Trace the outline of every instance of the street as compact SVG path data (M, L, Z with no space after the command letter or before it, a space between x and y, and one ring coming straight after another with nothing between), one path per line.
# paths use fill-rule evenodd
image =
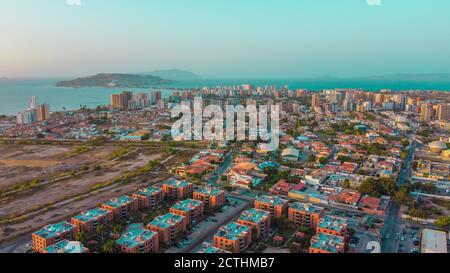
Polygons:
M386 215L384 223L384 227L381 232L382 238L381 249L382 253L397 253L399 248L399 240L396 238L397 234L401 234L401 226L403 223L401 216L401 207L396 201L391 202ZM408 181L411 169L411 163L414 157L416 145L415 143L408 148L408 155L404 161L397 180L397 186L400 187L405 185Z

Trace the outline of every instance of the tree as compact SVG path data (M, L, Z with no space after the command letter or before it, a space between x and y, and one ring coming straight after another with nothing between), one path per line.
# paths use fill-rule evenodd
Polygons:
M324 157L322 157L319 159L319 163L323 165L327 164L328 163L328 159Z
M343 187L346 188L350 188L351 187L351 183L350 180L346 179L343 183Z
M77 233L75 237L76 240L80 242L85 242L87 239L87 234L83 231L81 231Z
M106 231L106 226L104 225L98 225L96 229L96 233L99 237L100 236L101 240L102 244L104 240L104 234Z
M122 226L119 224L118 224L114 226L113 231L114 233L119 234L122 232Z
M441 216L436 220L435 225L439 227L440 228L448 230L448 229L450 226L450 217L448 216Z
M433 193L437 191L437 188L435 184L433 183L417 183L414 185L414 189L420 191L420 192L429 193Z
M425 219L428 218L428 213L425 211L421 209L415 208L411 208L408 212L407 214L412 217L415 218Z
M363 194L367 194L375 197L379 197L380 196L375 186L376 180L372 178L369 178L360 185L359 191Z
M411 198L407 189L403 187L397 191L395 195L395 199L399 204L404 205L410 204L412 202L412 198Z
M103 244L102 248L103 252L108 253L112 253L116 252L116 245L115 241L111 239L112 240L108 240L105 244Z

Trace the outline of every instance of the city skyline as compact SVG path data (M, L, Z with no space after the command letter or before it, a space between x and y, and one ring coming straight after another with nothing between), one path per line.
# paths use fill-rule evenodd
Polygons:
M0 45L0 57L4 60L0 66L0 77L73 77L105 72L130 73L176 68L193 71L207 78L301 78L327 76L346 77L371 76L404 73L450 73L450 38L446 35L450 22L446 12L450 6L450 2L438 0L432 3L414 0L382 1L351 0L345 1L283 1L283 3L268 1L262 3L250 0L231 5L226 1L142 1L136 2L91 0L79 1L60 1L51 2L5 1L0 12L1 29L6 42Z

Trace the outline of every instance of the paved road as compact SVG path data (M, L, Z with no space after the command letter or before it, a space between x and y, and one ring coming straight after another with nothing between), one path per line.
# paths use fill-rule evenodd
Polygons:
M205 221L197 225L197 230L189 235L188 238L192 243L182 248L172 247L164 253L191 253L199 251L202 247L202 245L205 240L213 238L213 235L218 231L219 227L228 223L234 220L240 215L243 210L250 208L253 204L253 200L250 200L238 197L232 196L227 196L227 198L233 199L239 202L239 205L235 207L230 206L225 210L221 213L217 213L214 217L218 222L207 222Z
M223 162L215 172L208 180L208 184L213 186L217 186L217 182L222 175L230 166L233 159L233 156L234 152L232 151L227 154L227 155L224 162Z
M382 253L397 253L399 246L399 241L395 238L397 233L401 233L400 228L403 222L401 218L401 206L395 202L391 202L389 207L385 218L384 227L381 232L382 237L384 240L382 241L381 248ZM397 186L401 187L408 183L408 179L410 175L411 167L411 163L414 157L416 145L414 144L408 148L408 155L404 162L399 174L397 182ZM388 235L391 238L387 238Z

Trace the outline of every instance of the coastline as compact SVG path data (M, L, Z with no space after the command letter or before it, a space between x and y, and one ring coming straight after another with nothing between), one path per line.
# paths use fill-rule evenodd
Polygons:
M320 91L324 89L361 89L369 91L378 91L384 89L390 89L393 91L422 90L450 92L450 82L420 82L380 81L374 80L370 81L354 80L307 80L285 79L205 79L190 81L177 82L172 84L155 86L148 88L129 88L107 87L80 87L76 88L66 87L57 87L56 84L62 78L47 79L43 78L37 79L10 79L0 81L0 115L14 115L18 112L26 109L30 96L37 96L40 103L49 103L52 111L62 111L63 107L67 110L75 110L80 108L80 106L94 107L108 104L110 95L114 93L119 93L126 90L136 92L148 92L153 89L161 90L163 98L167 98L175 90L193 89L205 87L228 86L234 86L246 83L258 86L273 86L282 87L286 85L293 89L299 89L303 88L313 91Z

